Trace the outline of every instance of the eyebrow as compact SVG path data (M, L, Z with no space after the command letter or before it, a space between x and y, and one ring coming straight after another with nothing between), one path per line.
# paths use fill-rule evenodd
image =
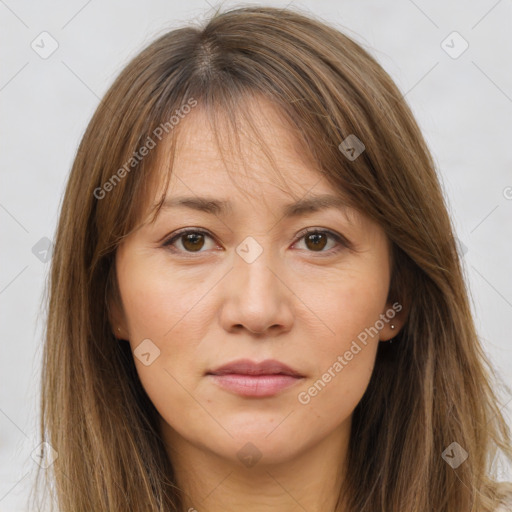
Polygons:
M165 199L162 205L162 209L168 209L182 207L204 212L209 214L220 215L231 214L233 211L231 202L227 200L220 200L206 197L190 196L182 197L169 197ZM282 214L286 218L298 217L308 213L311 213L330 208L334 208L344 211L347 207L346 202L340 197L328 194L323 194L304 198L296 202L284 206Z

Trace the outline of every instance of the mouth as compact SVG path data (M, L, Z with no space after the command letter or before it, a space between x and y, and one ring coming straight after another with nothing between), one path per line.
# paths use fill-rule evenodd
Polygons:
M267 360L257 363L246 359L244 360L237 360L207 372L206 375L224 390L243 396L250 397L266 397L273 396L286 389L296 384L304 378L304 375L284 364L275 360Z

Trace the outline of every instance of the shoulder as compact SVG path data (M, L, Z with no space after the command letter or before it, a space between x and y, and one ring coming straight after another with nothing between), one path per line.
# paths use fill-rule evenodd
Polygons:
M495 510L495 512L512 512L512 482L498 482L498 490L499 494L503 497L499 505Z

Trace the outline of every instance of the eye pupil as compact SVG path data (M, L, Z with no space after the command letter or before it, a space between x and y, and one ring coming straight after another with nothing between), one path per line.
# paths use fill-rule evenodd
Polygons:
M193 250L201 249L204 243L204 235L200 233L190 233L183 235L183 246L188 250L195 251ZM200 246L195 245L199 241L197 240L202 239L201 242ZM193 245L188 245L191 243Z
M321 250L325 247L326 243L326 235L323 233L311 233L306 236L306 243L308 246L308 248L312 248L308 245L308 242L313 242L313 249L319 249ZM321 239L320 238L320 237L323 237L323 244Z

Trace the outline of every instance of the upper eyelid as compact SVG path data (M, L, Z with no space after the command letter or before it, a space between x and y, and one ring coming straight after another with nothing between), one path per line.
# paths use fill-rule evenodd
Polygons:
M325 233L333 238L337 243L342 245L349 249L353 250L353 244L342 234L327 228L317 227L309 227L302 230L297 234L293 243L295 244L307 235L316 232ZM187 228L180 230L164 240L162 246L171 246L174 242L178 240L180 236L190 233L200 233L210 237L214 240L217 238L204 228L198 228L191 227ZM328 251L321 251L318 253L325 252L330 252ZM197 254L198 254L203 251L198 251ZM190 254L194 254L192 251Z

